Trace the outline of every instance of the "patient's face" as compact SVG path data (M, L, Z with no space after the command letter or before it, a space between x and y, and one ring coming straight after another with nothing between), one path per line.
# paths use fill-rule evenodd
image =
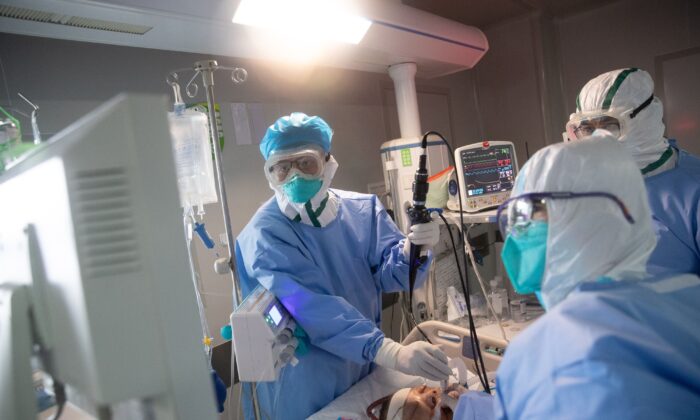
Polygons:
M436 410L441 410L441 414L440 418L443 420L452 420L452 411L446 408L441 409L441 389L429 387L425 385L411 388L404 405L402 420L431 420Z

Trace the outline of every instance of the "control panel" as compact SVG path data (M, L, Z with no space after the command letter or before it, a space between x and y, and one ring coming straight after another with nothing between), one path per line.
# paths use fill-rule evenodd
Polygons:
M259 285L241 304L231 315L232 338L238 369L239 378L243 382L267 382L277 380L281 369L288 364L296 365L297 361L295 354L298 343L297 338L293 335L296 325L290 314L271 292Z

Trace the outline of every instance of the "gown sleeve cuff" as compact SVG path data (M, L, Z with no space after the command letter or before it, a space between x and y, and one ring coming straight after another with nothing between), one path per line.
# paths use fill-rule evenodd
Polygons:
M482 392L468 392L460 396L453 418L463 420L490 420L495 419L494 398L492 395Z

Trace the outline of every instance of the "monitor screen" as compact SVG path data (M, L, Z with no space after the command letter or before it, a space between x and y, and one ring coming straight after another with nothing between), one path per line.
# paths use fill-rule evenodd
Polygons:
M274 323L275 326L279 326L280 323L282 319L282 316L279 310L276 305L273 305L270 309L268 313L270 317Z
M510 191L513 187L514 178L513 155L514 154L512 146L508 145L494 145L486 148L481 147L472 149L462 150L460 155L467 197L474 197L504 191Z
M37 333L50 339L51 363L47 370L52 377L78 391L89 406L103 407L109 413L111 404L122 401L137 401L156 418L217 419L210 372L201 341L201 327L184 240L171 138L166 114L167 102L161 95L130 94L118 96L62 130L0 174L0 199L9 205L0 206L0 285L22 281L32 284L32 295L44 300L32 313ZM0 397L0 418L31 418L26 416L4 415L5 399ZM5 376L4 366L5 347L0 346L0 377ZM41 275L21 277L23 273L33 274L34 263ZM0 340L7 336L5 326L0 325ZM31 261L31 269L24 268Z

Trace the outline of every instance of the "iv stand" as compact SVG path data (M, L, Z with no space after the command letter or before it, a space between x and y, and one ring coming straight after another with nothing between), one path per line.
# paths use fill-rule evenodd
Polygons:
M195 79L201 74L207 100L210 129L213 146L217 186L220 195L222 214L225 227L229 259L228 263L233 283L233 304L234 310L238 307L242 299L242 295L234 261L234 242L228 205L228 201L223 170L222 153L219 137L219 130L217 125L214 94L214 73L218 70L231 70L231 80L236 84L243 83L247 78L247 71L239 67L233 67L219 66L216 60L203 60L194 63L194 68L179 69L171 72L166 78L167 83L171 85L176 84L179 78L178 73L186 71L194 71L194 74L187 84L185 91L190 98L197 96L198 88ZM257 420L261 418L255 383L251 383L254 414ZM235 366L235 354L232 350L231 367Z

